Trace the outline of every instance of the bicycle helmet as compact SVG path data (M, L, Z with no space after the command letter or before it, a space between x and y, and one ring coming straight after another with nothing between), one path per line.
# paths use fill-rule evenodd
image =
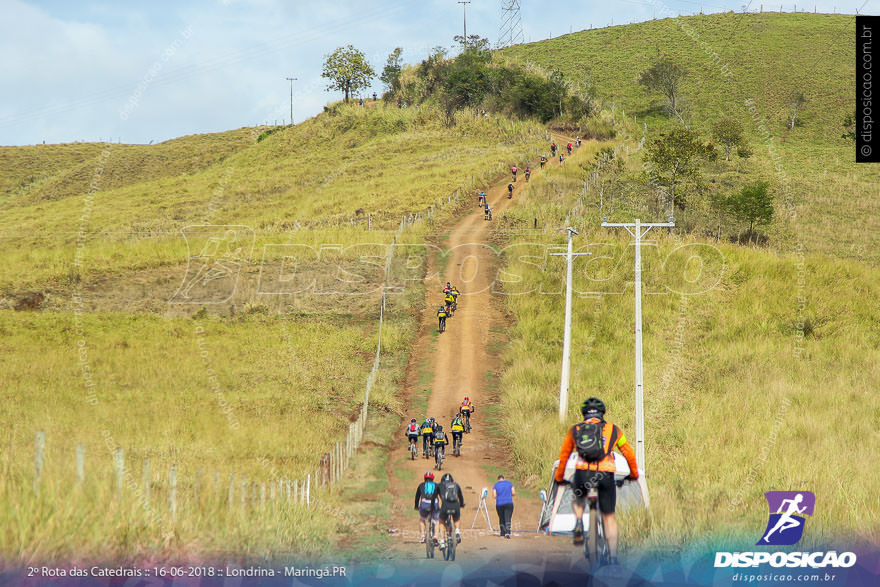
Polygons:
M599 399L595 397L591 397L582 403L580 409L584 418L593 417L603 417L606 411L605 404Z
M435 428L437 432L442 432L443 430L443 429L442 425L438 424L437 425Z
M455 481L454 480L451 474L449 473L445 473L441 479L442 482L450 483Z
M426 480L434 481L434 473L430 471L429 471L425 473L424 478Z
M411 418L411 423L415 423L417 422L416 418Z

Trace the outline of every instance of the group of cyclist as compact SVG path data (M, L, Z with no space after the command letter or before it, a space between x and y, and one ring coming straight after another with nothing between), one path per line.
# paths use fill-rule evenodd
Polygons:
M436 465L438 469L442 467L442 462L445 457L445 449L449 442L449 438L442 425L433 417L427 417L420 425L415 418L411 418L410 422L406 429L406 436L409 442L409 449L412 453L413 457L418 456L418 438L422 437L422 455L427 459L434 456ZM453 447L455 456L460 456L463 434L471 432L470 418L476 407L469 397L465 397L451 421L449 427L453 437Z
M446 532L446 523L449 522L454 531L456 541L461 543L461 535L458 526L461 508L465 505L461 488L454 480L451 474L446 473L439 484L434 483L435 475L431 470L425 473L423 482L417 488L414 505L420 516L420 542L424 543L430 534L441 550L446 549L446 541L452 539ZM422 452L426 459L434 455L436 468L440 470L449 438L442 425L433 417L427 417L420 425L416 418L412 418L406 430L410 450L414 457L418 451L418 437L422 436ZM466 396L450 422L455 456L460 456L463 435L471 431L470 417L475 410L475 404ZM438 531L437 535L427 533L429 523Z
M561 484L571 483L574 495L573 506L577 520L573 535L575 544L582 544L584 540L583 514L588 491L596 488L611 564L616 564L618 530L615 515L616 495L614 449L621 450L631 468L629 478L636 480L638 473L634 452L619 427L604 421L605 405L596 398L590 398L581 405L583 420L569 430L561 449L554 479ZM424 543L430 535L442 551L452 537L447 535L446 524L450 522L457 542L462 541L458 524L464 501L461 488L449 473L445 473L439 483L435 483L435 474L428 470L416 492L414 505L420 516L420 542ZM420 423L413 417L405 430L413 458L418 456L419 436L422 440L422 453L426 459L435 457L435 468L441 469L449 437L442 424L433 417L427 417ZM463 435L471 431L470 417L476 409L469 397L465 397L449 424L455 456L459 456ZM457 307L458 289L447 282L443 290L444 303L437 311L440 333L445 330L446 318L453 316ZM590 434L598 434L602 456L581 451ZM477 204L483 208L486 220L491 220L491 210L485 192L479 191ZM566 479L565 471L570 455L576 451L578 455L573 478ZM508 198L512 196L519 169L514 165L511 170L514 181L508 184ZM555 157L558 150L560 163L564 163L564 157L556 142L550 144L551 156ZM549 158L543 154L540 158L540 168L544 168ZM531 170L528 166L525 170L526 181L530 180ZM569 142L566 146L567 153L571 156L573 144ZM429 528L436 528L439 534L428 533ZM574 145L580 148L581 140L578 136Z
M460 295L458 288L447 282L443 290L444 300L444 304L439 307L437 312L438 324L438 330L441 334L445 331L447 318L452 317L457 309L457 300Z
M419 512L420 520L420 542L425 543L429 535L435 541L441 550L446 549L446 541L453 538L447 535L446 528L447 521L451 524L457 544L461 542L461 535L459 525L461 510L465 506L463 494L460 485L455 482L451 474L445 472L439 484L435 483L435 476L433 472L429 471L424 474L424 481L418 486L415 496L415 509ZM435 536L433 532L428 533L429 528L439 530L439 535Z

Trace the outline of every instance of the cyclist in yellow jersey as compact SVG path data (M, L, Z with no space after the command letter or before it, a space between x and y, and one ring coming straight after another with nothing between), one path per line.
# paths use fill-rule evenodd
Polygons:
M444 300L447 312L452 317L453 313L452 307L455 301L455 299L450 290L450 292L446 294Z
M464 423L462 419L462 415L459 411L454 417L451 423L450 428L453 438L453 446L461 446L464 429Z

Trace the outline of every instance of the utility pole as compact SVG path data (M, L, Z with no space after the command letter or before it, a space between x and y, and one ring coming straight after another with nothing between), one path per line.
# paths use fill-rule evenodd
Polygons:
M624 227L635 239L635 336L635 408L636 430L636 458L641 478L645 470L644 397L642 347L642 297L641 258L640 247L642 238L654 227L674 227L674 218L670 217L668 222L662 223L643 223L638 219L633 223L609 223L606 216L600 226L605 227ZM645 486L646 498L647 502L647 487Z
M287 77L286 80L290 81L290 125L293 126L293 82L298 80L298 78L292 77Z
M571 320L572 304L572 270L573 257L591 255L591 253L573 253L572 242L573 235L578 235L577 231L570 226L561 230L568 230L568 242L567 253L551 253L550 256L565 256L567 261L566 276L566 290L562 363L559 406L559 421L564 424L568 401L570 373Z
M463 28L464 35L463 42L464 47L466 50L468 43L466 23L466 6L472 2L469 0L461 0L457 3L462 4L463 8L464 15Z

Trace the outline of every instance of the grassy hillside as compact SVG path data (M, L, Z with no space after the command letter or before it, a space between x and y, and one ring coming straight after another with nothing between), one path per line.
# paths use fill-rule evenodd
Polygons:
M880 213L875 166L855 164L854 144L841 138L843 117L854 109L853 81L855 57L854 17L845 15L787 14L740 14L728 13L659 20L576 33L545 41L505 49L509 58L531 62L545 69L560 69L574 85L589 78L594 85L594 97L603 105L647 125L649 139L666 129L681 125L677 119L668 119L660 107L662 99L639 86L638 77L661 54L689 70L680 90L688 109L684 119L708 141L712 125L723 116L733 116L743 124L754 156L747 161L715 166L712 176L728 175L724 188L732 190L757 179L767 179L776 195L777 222L770 230L772 246L792 251L800 244L807 251L876 262L880 261L880 238L876 229ZM789 97L800 90L808 100L798 125L790 132L785 125ZM746 100L754 100L754 112L745 106Z
M434 205L436 223L458 214L454 191L472 188L535 150L545 131L537 124L462 114L458 128L446 130L440 114L430 109L342 106L296 127L275 129L258 141L258 128L184 139L154 146L76 145L76 149L28 148L3 152L11 168L0 220L0 382L6 398L0 417L10 424L0 436L0 558L9 559L200 557L229 552L242 557L326 553L354 528L334 493L323 494L311 509L271 501L277 478L304 479L345 433L358 410L376 347L378 304L387 246L402 217ZM233 260L242 270L229 302L172 304L182 283L199 280L187 260L205 249L214 232L181 231L192 224L245 226ZM392 418L401 409L394 396L415 328L413 309L424 297L420 286L388 299L381 366L370 400L375 413ZM423 250L399 248L391 268L395 278L416 277ZM35 432L47 433L41 494L33 495ZM168 511L170 466L178 467L178 519L171 524ZM128 476L120 493L114 488L113 459L115 447L123 449ZM85 483L76 484L74 457L77 444L86 446ZM403 232L406 241L418 242L432 224L424 218ZM372 216L372 224L348 222L361 209ZM196 284L196 303L209 283L230 284L225 278ZM150 482L142 483L141 468L150 459ZM154 491L150 505L142 497L147 485ZM269 245L307 245L296 249L264 248ZM230 484L235 508L226 506Z
M628 515L622 525L628 545L670 547L753 537L766 521L764 491L809 488L824 505L811 522L810 545L851 537L876 543L879 518L871 504L880 490L879 479L846 472L849 462L868 464L880 458L876 421L880 414L878 356L880 337L873 315L880 300L880 271L861 262L811 254L803 256L654 232L643 249L646 448L652 511ZM508 245L500 291L514 319L502 382L503 429L511 431L512 460L520 476L540 487L545 484L567 428L556 419L562 341L564 260L546 256L547 246L564 247L564 239L554 228L569 222L580 231L575 246L595 256L575 263L569 422L577 422L579 402L596 394L609 405L608 417L633 437L633 251L628 233L601 228L591 192L579 204L580 170L573 163L590 159L601 145L587 145L560 170L535 179L524 196L526 204L499 217L498 238ZM628 210L621 209L610 220L632 220Z
M373 230L396 229L402 215L421 211L460 188L477 185L538 146L543 131L537 124L463 115L457 128L447 132L440 114L429 109L363 108L349 106L292 128L284 129L204 170L185 176L177 174L139 181L140 167L128 168L126 150L108 150L103 174L92 168L85 187L95 178L102 187L103 176L110 168L135 174L123 187L108 186L90 197L84 192L56 200L34 202L30 197L13 197L1 208L0 234L0 291L69 281L79 230L86 229L86 239L82 246L83 266L72 278L184 263L188 250L179 230L189 225L228 224L248 226L260 235L254 251L261 251L264 242L290 242L292 230L347 224L357 211L373 215ZM388 233L366 232L362 223L336 243L387 242Z
M0 147L0 168L4 169L4 175L0 177L0 190L5 189L8 204L19 205L23 202L38 202L87 193L94 178L96 168L100 168L100 188L106 190L162 178L193 174L218 163L236 151L252 145L266 128L254 127L219 133L182 137L154 145L125 145L88 143L59 145L43 145L23 147ZM110 150L112 157L102 158L101 153Z

